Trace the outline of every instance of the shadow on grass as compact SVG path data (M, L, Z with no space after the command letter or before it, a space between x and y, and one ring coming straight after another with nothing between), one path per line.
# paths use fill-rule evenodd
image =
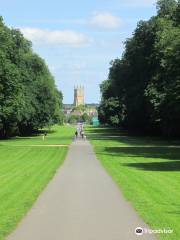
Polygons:
M41 134L51 134L56 132L56 131L52 129L47 129L49 130L45 129L40 129L42 130L38 130L32 134L35 135L35 136Z
M135 157L142 158L140 157L146 158L150 158L155 159L159 158L160 159L168 160L170 161L154 162L144 162L132 163L122 164L125 166L136 168L141 170L154 171L180 171L180 148L173 147L167 148L169 147L107 147L103 150L105 150L105 154L112 155L112 156L116 155L122 157Z
M170 160L180 160L180 148L174 147L161 147L157 146L159 147L105 147L105 152L112 155L122 155L126 157L136 157L153 158L158 158Z
M92 128L88 128L87 132L91 134L94 134L99 136L103 136L103 135L107 137L111 134L112 135L118 135L123 134L128 135L127 131L123 130L119 128L115 128L101 127L96 127L98 128L90 127Z
M87 132L89 139L94 140L104 140L103 154L110 156L127 157L132 158L138 158L139 162L129 163L128 162L123 165L141 170L154 171L180 171L180 149L179 140L175 139L163 139L159 137L141 136L130 135L124 130L117 128L113 128L101 127L95 128L91 127L93 128L89 128ZM108 141L111 141L111 143L116 142L127 144L129 145L128 147L124 146L125 147L108 147Z
M175 215L180 215L180 211L168 211L165 213L172 215L172 214Z
M169 161L167 162L156 162L140 163L132 163L124 164L124 166L126 166L134 168L141 170L150 171L180 171L180 162L174 161Z
M145 145L143 146L150 145L154 145L158 146L165 145L167 146L171 144L176 145L180 145L180 141L176 139L164 139L160 137L145 136L141 135L130 134L125 130L123 130L119 128L111 128L105 127L107 128L101 127L97 127L99 128L89 128L87 131L88 138L92 140L105 140L109 141L110 140L114 140L121 143L133 145Z
M42 129L40 130L35 130L31 133L23 134L18 136L18 135L16 136L4 138L0 138L0 140L6 141L13 140L20 140L35 139L36 137L40 137L44 134L48 135L47 136L52 134L56 132L55 130L50 130Z

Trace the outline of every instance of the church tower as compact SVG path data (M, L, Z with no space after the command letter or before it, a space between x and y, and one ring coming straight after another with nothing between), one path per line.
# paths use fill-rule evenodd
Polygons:
M75 106L84 105L84 87L80 86L81 87L78 86L74 88L74 104Z

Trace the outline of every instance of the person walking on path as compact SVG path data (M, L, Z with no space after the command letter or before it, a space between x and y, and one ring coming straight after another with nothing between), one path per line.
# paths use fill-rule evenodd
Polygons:
M78 136L78 131L76 129L75 136L76 140Z

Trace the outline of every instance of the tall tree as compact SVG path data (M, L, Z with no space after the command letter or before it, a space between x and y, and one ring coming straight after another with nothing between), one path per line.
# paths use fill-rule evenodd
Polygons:
M132 37L125 42L125 50L121 59L117 59L112 62L109 73L109 78L101 86L102 99L99 109L100 120L103 119L103 122L113 124L114 116L117 118L116 123L121 124L132 130L148 132L161 133L168 136L172 135L176 135L180 136L180 129L179 125L180 119L180 67L180 34L179 17L180 1L170 0L159 0L157 3L158 14L147 21L140 21L137 26Z
M31 43L25 39L19 30L14 29L10 29L4 25L2 17L0 19L0 137L7 137L16 134L24 134L31 133L35 130L54 123L58 123L63 121L62 108L62 93L58 91L55 85L54 79L48 69L43 59L42 59L32 51Z

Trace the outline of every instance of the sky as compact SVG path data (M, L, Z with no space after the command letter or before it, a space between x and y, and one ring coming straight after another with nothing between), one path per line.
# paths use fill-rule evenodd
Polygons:
M64 98L63 103L73 103L73 96L74 86L83 85L85 89L85 103L98 103L100 100L100 93L99 86L102 81L107 79L111 60L121 57L124 49L124 43L127 38L131 37L133 32L137 25L138 21L143 20L147 20L152 16L156 14L156 0L92 0L88 1L82 0L33 0L29 1L21 0L0 0L0 12L7 26L20 29L26 38L32 41L33 45L33 50L41 56L46 62L55 80L58 89L62 91Z

